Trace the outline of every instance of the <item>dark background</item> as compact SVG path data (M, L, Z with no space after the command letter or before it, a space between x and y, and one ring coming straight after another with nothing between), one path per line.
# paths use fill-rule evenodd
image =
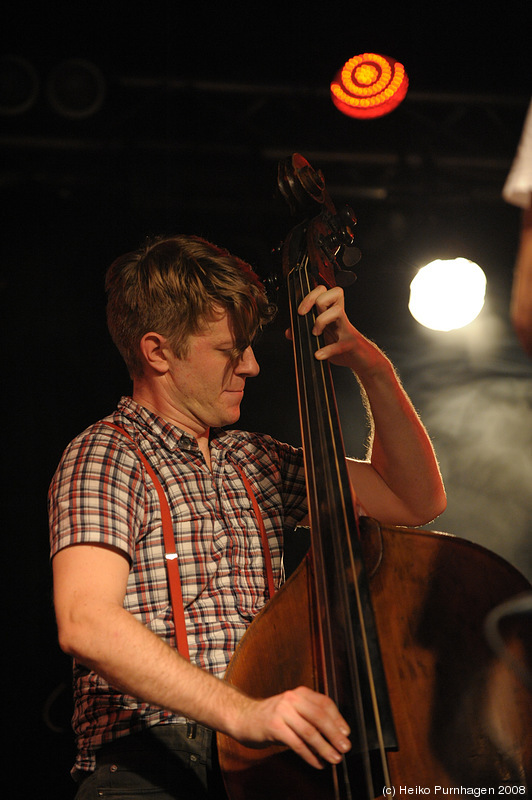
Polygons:
M364 254L347 301L353 321L390 354L435 443L449 494L449 508L433 526L485 545L532 578L532 363L521 353L507 319L520 212L501 201L501 190L515 151L531 93L530 18L526 4L380 3L286 4L276 12L261 4L93 2L89 4L5 4L2 13L2 64L0 124L2 235L1 317L4 328L3 543L5 715L9 743L7 767L17 781L10 797L70 798L69 664L56 645L52 608L45 499L47 487L64 446L83 428L111 410L130 384L105 329L103 277L109 262L153 233L190 232L202 235L249 259L264 276L272 267L272 252L292 225L287 210L275 198L277 160L299 151L323 172L335 202L351 204L358 218L358 244ZM478 320L466 330L446 335L422 330L407 312L409 282L427 260L461 255L480 263L488 277L487 303ZM411 83L406 100L393 114L374 121L343 117L329 100L329 80L350 56L368 51L392 56L404 64ZM290 356L279 320L257 347L263 373L248 390L242 425L298 441ZM338 394L348 453L362 456L365 430L352 379L339 375ZM77 58L97 68L103 82L95 88L61 64ZM6 55L22 58L29 77L22 79Z

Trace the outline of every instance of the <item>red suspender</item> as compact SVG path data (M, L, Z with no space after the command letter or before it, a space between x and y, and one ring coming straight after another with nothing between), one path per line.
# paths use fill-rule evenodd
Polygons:
M256 499L248 479L239 465L234 462L232 462L239 473L253 507L254 511L259 527L265 563L268 591L269 599L273 597L275 590L269 545L266 531L261 513Z
M177 649L183 657L189 660L189 651L186 630L181 584L177 560L171 515L167 499L159 480L151 466L132 437L121 427L113 423L104 422L103 424L116 429L129 439L135 446L139 457L144 465L154 484L160 503L166 564L171 601L176 631Z
M119 425L107 422L102 423L119 431L135 445L138 455L151 478L157 492L160 503L166 565L176 633L177 647L180 654L189 661L189 652L180 577L177 560L177 556L170 509L165 493L155 472L132 437ZM272 598L275 591L270 553L266 531L259 507L248 480L240 466L232 462L241 477L254 510L259 527L264 556L269 597Z

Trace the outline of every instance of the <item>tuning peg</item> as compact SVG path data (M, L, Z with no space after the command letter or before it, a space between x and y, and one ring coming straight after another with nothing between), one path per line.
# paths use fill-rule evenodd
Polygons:
M341 208L338 215L341 221L341 231L342 239L345 245L351 246L354 240L354 228L357 224L357 219L352 209L347 205Z
M343 265L348 269L350 269L356 265L360 261L362 254L359 248L354 245L349 246L343 246L341 254L340 259Z
M357 280L357 276L354 272L345 270L340 270L336 272L335 277L337 285L342 288L346 288L350 286Z

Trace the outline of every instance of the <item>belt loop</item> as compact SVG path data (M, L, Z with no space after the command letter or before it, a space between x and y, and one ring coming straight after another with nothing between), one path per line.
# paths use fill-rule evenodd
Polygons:
M194 722L187 720L187 734L186 732L187 739L191 740L196 738L197 726L198 725Z

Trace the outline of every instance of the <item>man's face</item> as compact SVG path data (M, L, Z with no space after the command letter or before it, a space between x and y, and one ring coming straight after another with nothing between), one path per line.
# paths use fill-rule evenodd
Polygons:
M259 368L251 346L247 347L238 358L234 358L235 341L230 319L225 311L206 324L200 333L191 335L188 341L188 353L182 358L170 357L171 366L168 375L172 404L178 413L182 426L195 434L202 429L233 424L239 419L246 378L257 376Z

